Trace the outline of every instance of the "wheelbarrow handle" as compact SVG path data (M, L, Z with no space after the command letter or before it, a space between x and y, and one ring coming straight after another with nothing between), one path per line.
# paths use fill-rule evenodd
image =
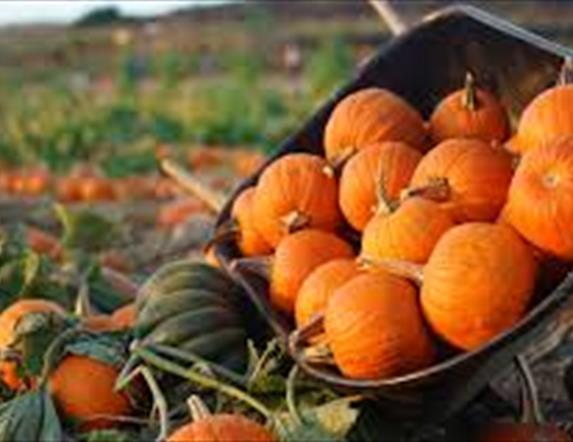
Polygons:
M388 27L392 34L395 36L399 35L406 31L408 27L404 20L400 17L396 10L389 0L367 0Z

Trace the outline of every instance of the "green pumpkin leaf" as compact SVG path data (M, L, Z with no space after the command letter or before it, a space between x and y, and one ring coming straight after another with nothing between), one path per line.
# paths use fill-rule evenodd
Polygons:
M98 430L96 431L92 431L84 435L82 435L80 440L83 442L128 442L135 441L131 434L123 431L113 430Z
M121 367L126 362L127 348L127 344L125 336L121 333L96 333L85 332L78 335L73 341L68 343L65 347L65 353L86 356L116 367Z

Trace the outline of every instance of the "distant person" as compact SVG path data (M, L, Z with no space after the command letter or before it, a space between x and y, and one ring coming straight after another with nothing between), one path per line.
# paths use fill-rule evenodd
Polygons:
M287 79L290 91L294 94L299 94L301 91L300 76L303 65L303 61L302 52L299 45L296 43L292 42L286 44L283 50L282 57L282 63L287 75Z

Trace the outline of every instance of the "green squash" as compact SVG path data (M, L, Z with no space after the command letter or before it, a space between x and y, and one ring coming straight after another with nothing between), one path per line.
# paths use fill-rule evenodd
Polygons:
M246 369L248 356L247 335L240 306L244 297L238 285L221 270L202 263L190 261L178 261L164 266L148 279L138 294L138 312L134 330L134 334L140 345L159 344L168 346L194 354L206 360L220 365L242 374Z

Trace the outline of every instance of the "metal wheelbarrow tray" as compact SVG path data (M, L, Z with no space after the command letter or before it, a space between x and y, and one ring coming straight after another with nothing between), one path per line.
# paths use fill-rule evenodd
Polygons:
M497 94L515 122L525 105L543 90L555 84L565 57L573 57L573 51L535 35L473 7L455 6L434 13L405 33L383 44L349 83L334 94L306 123L301 129L285 141L259 171L241 184L219 215L217 226L228 221L233 201L241 190L256 183L261 171L278 157L294 152L307 152L323 155L323 130L333 107L345 96L355 91L372 86L386 88L400 94L427 117L440 99L461 86L466 70L475 73L479 82ZM565 304L573 292L573 272L559 286L543 296L515 327L478 350L457 355L427 369L398 378L374 380L353 380L309 365L297 357L296 348L291 348L291 354L307 373L331 386L347 391L375 395L390 413L423 415L430 419L440 419L448 416L466 404L488 385L493 378L510 364L514 357L540 334ZM285 343L290 331L288 322L269 307L264 282L256 277L230 270L230 261L240 256L231 240L218 244L214 250L222 266L234 275L243 286L260 313L266 318L271 330Z

